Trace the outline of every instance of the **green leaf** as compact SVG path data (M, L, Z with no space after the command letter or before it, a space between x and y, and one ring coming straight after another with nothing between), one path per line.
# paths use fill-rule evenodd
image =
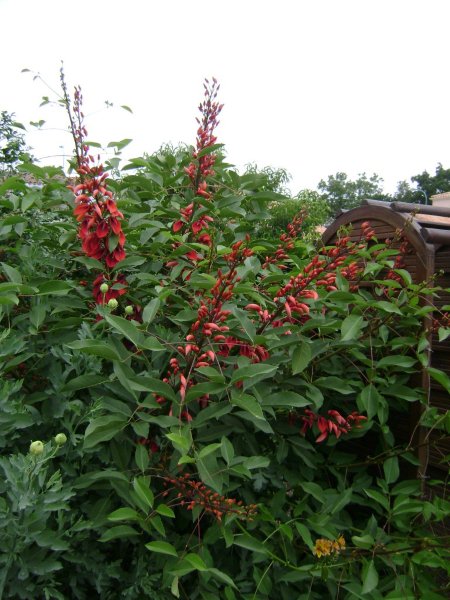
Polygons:
M112 521L135 520L139 520L139 515L134 509L127 507L117 509L108 515L108 520Z
M144 477L136 477L133 481L133 488L138 497L142 500L144 504L152 509L154 500L154 495L151 489L149 488L148 479Z
M265 420L263 412L261 407L257 400L252 396L248 394L241 394L236 396L231 399L232 404L239 407L248 412L252 415L258 419Z
M132 322L124 318L107 314L105 314L105 320L115 329L120 333L130 340L135 346L140 347L144 340L144 336Z
M325 497L323 489L317 484L313 482L302 482L300 484L304 491L312 496L321 503L325 503Z
M310 362L312 357L311 345L306 342L302 343L294 349L292 360L292 372L294 375L303 372Z
M396 305L390 302L384 301L373 302L372 306L380 309L384 311L384 312L393 313L397 314L402 315L402 312L400 308Z
M214 452L220 448L221 448L222 444L220 443L212 443L202 448L198 454L198 458L203 458Z
M364 491L368 497L374 500L379 504L387 511L389 510L389 501L387 497L378 491L377 490L369 489L364 489Z
M278 367L277 365L272 365L264 363L259 363L245 366L236 370L233 375L230 383L233 384L239 381L250 382L254 379L262 380L267 378L273 375L277 371Z
M67 282L58 280L54 280L52 281L47 281L44 283L38 285L38 295L66 295L73 289L73 285Z
M398 457L394 456L386 460L383 465L383 467L386 483L390 484L394 483L398 478L400 474Z
M65 345L72 349L80 351L84 353L101 357L106 359L113 360L120 360L120 357L111 345L105 342L98 340L87 339L83 340L76 340Z
M366 323L361 315L350 315L344 319L341 326L341 337L342 341L347 341L357 339L360 335L361 331L363 327Z
M85 432L83 448L86 449L92 448L102 442L111 440L114 436L126 426L127 420L116 415L109 415L96 418L90 422Z
M362 572L362 594L368 594L377 588L379 579L378 574L375 567L374 561L370 560L369 562L366 561L363 567Z
M175 518L175 514L173 510L168 506L164 504L159 504L155 509L156 512L162 516L170 518Z
M261 468L265 468L269 466L270 462L270 458L262 456L253 456L246 459L243 463L244 467L250 470Z
M221 454L223 458L227 464L228 465L230 464L234 457L234 448L232 443L227 438L223 436L221 439Z
M130 526L126 525L119 525L121 526L116 526L109 529L99 538L99 542L106 542L110 541L114 539L123 538L128 538L132 536L140 535L135 529Z
M74 391L91 387L107 382L109 378L103 375L98 375L93 374L89 375L82 375L71 380L64 385L62 389L64 391Z
M208 570L208 568L205 563L204 561L198 554L194 553L188 553L184 558L187 562L191 564L196 570L200 571L204 571Z
M372 384L370 384L364 388L359 395L358 399L359 399L369 419L372 419L377 413L378 408L379 404L383 401L383 397L379 393L375 386Z
M417 362L415 358L407 356L401 355L393 355L391 356L387 356L378 361L377 368L387 368L394 367L405 368L409 368L413 366Z
M178 555L176 550L173 545L167 542L163 541L157 541L151 542L146 544L145 547L149 550L153 552L168 555L177 557Z
M277 406L298 407L302 407L306 406L311 405L311 401L295 392L287 390L287 391L277 393L273 394L269 394L263 398L263 406Z
M311 551L314 547L314 544L309 530L306 526L301 523L297 522L295 522L295 526L298 532L305 543Z
M432 367L427 367L427 371L432 378L436 381L443 387L445 388L448 393L450 393L450 378L447 374L442 371Z
M2 262L1 264L4 272L9 280L13 283L23 284L22 283L22 276L20 272L15 268L7 264Z
M268 549L260 541L253 537L248 534L239 534L234 536L233 544L258 553L264 554L268 554Z
M159 298L153 298L145 307L143 311L142 318L144 323L149 324L153 321L159 309L161 302Z
M216 568L209 568L208 571L210 573L217 579L222 582L230 586L235 589L237 589L237 588L234 582L229 576L218 569Z

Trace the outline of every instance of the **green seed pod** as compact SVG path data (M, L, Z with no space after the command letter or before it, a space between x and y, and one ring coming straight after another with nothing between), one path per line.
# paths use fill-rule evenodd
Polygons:
M134 312L134 307L131 305L127 305L124 310L125 314L130 315Z
M107 304L110 309L115 310L118 306L118 301L115 299L113 298L109 300Z
M44 445L42 441L38 440L34 441L30 444L29 451L31 454L37 456L42 454L44 450Z
M67 441L67 436L63 433L59 433L55 436L54 440L57 445L60 446L64 445Z
M100 291L102 294L106 294L108 292L109 288L108 284L104 283L100 285Z

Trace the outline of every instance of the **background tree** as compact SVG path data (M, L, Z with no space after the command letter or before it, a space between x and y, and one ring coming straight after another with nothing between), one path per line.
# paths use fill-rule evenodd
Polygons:
M25 129L21 123L14 121L14 113L10 113L2 110L0 120L0 174L6 174L12 172L20 160L23 158L30 160L30 156L27 152L28 148L25 141L24 134L17 129Z
M426 171L411 177L411 182L416 185L413 187L406 181L399 182L397 190L394 196L396 200L406 202L423 203L431 203L430 198L432 195L450 191L450 169L445 169L440 162L435 169L435 175L431 175Z
M390 199L383 191L383 180L378 174L374 173L369 177L364 173L359 174L356 180L349 179L347 174L343 172L339 172L334 175L330 175L327 180L321 180L317 186L322 196L327 202L331 210L331 214L336 215L342 209L349 209L360 205L361 201L368 198L382 200Z

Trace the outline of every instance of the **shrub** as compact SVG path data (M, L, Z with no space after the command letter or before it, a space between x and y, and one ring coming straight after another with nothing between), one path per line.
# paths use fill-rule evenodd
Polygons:
M117 179L110 179L86 144L79 87L72 103L65 87L63 101L71 114L78 178L68 191L57 169L24 165L43 185L30 190L18 174L1 183L1 317L4 328L0 350L2 474L0 508L3 553L0 589L4 598L160 598L245 599L282 598L445 598L436 573L449 568L446 540L429 532L449 513L444 499L423 500L420 481L403 476L417 461L412 440L401 443L394 425L407 419L410 405L426 402L422 389L411 385L411 378L427 367L428 340L422 319L433 307L422 303L440 292L429 283L413 284L395 249L377 242L369 223L356 244L343 234L335 246L314 251L301 238L302 218L296 217L276 242L249 234L273 197L225 163L214 133L222 107L217 101L218 84L206 81L195 148L170 150L131 160ZM450 383L443 373L432 371L449 389Z

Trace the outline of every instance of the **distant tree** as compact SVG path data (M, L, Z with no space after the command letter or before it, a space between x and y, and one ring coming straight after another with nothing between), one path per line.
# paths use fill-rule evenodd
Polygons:
M387 200L391 198L383 192L383 179L375 173L369 177L364 173L359 174L357 179L353 181L349 179L346 173L339 172L334 175L330 175L327 180L321 180L317 186L320 191L322 196L327 202L333 215L337 214L342 209L350 209L360 205L363 199L370 199Z
M6 111L2 111L0 117L0 174L7 174L14 171L15 167L22 158L30 159L24 136L18 129L24 129L23 125L14 120L14 114Z
M290 192L287 186L291 178L289 174L285 169L279 168L275 168L268 166L260 168L255 164L253 163L247 165L243 176L256 185L259 191L271 191L289 196Z
M430 203L430 198L432 195L450 191L450 169L445 169L440 162L435 169L435 175L431 175L426 171L411 177L411 182L416 185L411 185L406 181L399 181L396 192L394 195L395 200L406 202L421 203L421 204Z

